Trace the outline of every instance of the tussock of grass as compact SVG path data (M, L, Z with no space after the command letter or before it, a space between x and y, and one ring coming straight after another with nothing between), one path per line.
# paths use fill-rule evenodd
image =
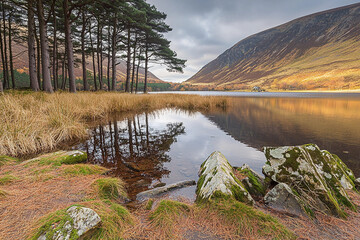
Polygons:
M7 192L6 191L0 189L0 199L4 198L5 196L6 198Z
M173 238L174 230L175 225L181 220L181 216L186 216L190 211L190 206L184 203L170 200L162 200L158 205L154 211L150 214L149 219L150 219L152 224L161 231L163 231L166 237L169 238Z
M85 164L77 164L75 165L71 165L65 166L63 167L63 171L65 175L75 176L80 175L88 175L101 174L107 171L107 169L103 167L95 165Z
M0 155L0 167L5 165L13 163L19 161L18 159L3 155Z
M246 233L250 235L274 239L296 239L296 236L289 230L281 224L279 223L277 219L254 208L246 205L240 202L229 200L231 201L219 201L214 204L208 204L205 206L211 209L211 211L216 211L219 215L226 223L235 225L237 229L236 234L240 235L240 236Z
M96 195L102 199L112 199L116 200L122 197L122 198L126 198L127 196L126 192L124 188L124 183L121 179L117 178L102 178L94 181L93 185L93 189L94 189Z
M11 175L3 175L5 176L0 176L0 185L6 185L11 183L15 181L16 180L18 179L15 176Z
M50 149L54 149L57 145L67 140L83 138L87 136L87 126L86 121L90 120L106 118L109 114L116 113L149 111L169 107L177 108L187 110L199 110L204 111L216 108L224 109L228 104L227 99L223 97L204 97L198 96L167 94L142 95L111 93L89 93L91 92L73 94L67 93L62 93L48 94L44 93L22 94L19 92L11 92L0 96L0 116L7 116L2 119L0 127L0 154L12 156L30 154Z

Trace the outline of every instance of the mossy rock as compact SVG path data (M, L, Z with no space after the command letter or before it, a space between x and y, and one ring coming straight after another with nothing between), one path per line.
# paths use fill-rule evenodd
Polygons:
M72 151L60 151L43 155L40 156L23 162L24 165L30 164L49 165L55 166L68 165L82 163L87 161L87 154L84 152L78 150L74 150Z
M246 189L251 195L252 197L257 198L261 198L265 196L266 189L267 187L265 183L265 179L253 170L246 164L245 164L241 167L236 169L236 171L244 177L241 181Z
M278 183L286 183L299 194L300 198L310 206L314 210L320 210L338 216L347 217L341 206L345 206L353 210L356 210L355 206L351 201L345 190L355 188L352 178L354 178L353 174L337 156L325 151L321 151L317 145L313 144L307 144L302 146L280 147L265 147L264 151L267 161L263 169L265 176Z
M250 205L254 205L254 201L249 193L245 188L242 183L238 180L234 174L232 167L227 160L224 155L217 151L210 155L207 159L201 166L199 179L197 183L197 189L196 191L197 197L196 201L199 202L207 201L216 198L223 198L225 199L232 198Z

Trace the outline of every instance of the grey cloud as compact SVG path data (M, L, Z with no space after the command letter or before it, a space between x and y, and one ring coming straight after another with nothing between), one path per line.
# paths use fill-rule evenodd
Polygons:
M174 30L165 36L170 40L172 49L176 51L179 57L188 60L184 74L168 73L165 67L155 65L150 70L161 79L168 81L174 81L179 82L188 79L205 65L234 44L250 35L284 23L293 19L313 13L358 2L353 0L246 0L148 0L148 3L153 4L161 11L165 12L168 16L166 21Z

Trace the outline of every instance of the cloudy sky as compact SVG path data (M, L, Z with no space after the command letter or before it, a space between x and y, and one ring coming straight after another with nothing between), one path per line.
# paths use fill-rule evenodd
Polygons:
M172 49L177 52L178 56L183 59L187 59L186 67L184 74L172 73L167 72L165 66L152 66L150 70L161 79L166 81L179 82L187 80L209 62L239 41L248 36L278 25L282 24L293 19L317 12L351 4L358 2L353 0L148 0L147 2L155 5L160 11L165 12L168 16L166 21L174 30L165 36L170 40Z

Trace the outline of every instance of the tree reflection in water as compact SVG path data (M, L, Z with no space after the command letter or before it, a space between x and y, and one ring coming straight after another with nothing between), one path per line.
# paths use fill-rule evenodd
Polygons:
M172 161L170 157L167 153L170 149L171 145L176 141L176 137L185 133L185 128L182 123L171 123L167 124L165 129L161 130L154 129L149 127L149 118L148 113L141 115L137 115L124 121L119 122L115 119L106 125L99 125L93 129L92 137L77 147L87 152L89 161L112 169L112 173L122 178L127 184L129 196L133 198L140 192L148 189L153 182L160 181L161 178L169 175L170 171L164 168L163 163Z

